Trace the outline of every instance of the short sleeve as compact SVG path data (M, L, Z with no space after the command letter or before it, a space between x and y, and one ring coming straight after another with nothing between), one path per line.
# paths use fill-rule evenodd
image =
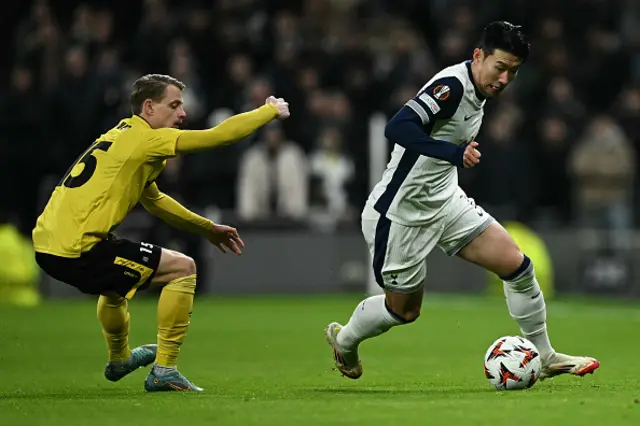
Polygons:
M461 101L463 94L463 86L460 80L455 77L443 77L432 82L424 88L413 98L406 103L406 106L412 109L421 119L424 126L436 119L447 119L452 117L457 110Z
M147 132L147 140L144 145L144 149L146 157L151 160L157 160L175 157L176 155L176 146L178 137L185 131L173 128L161 128L159 129L152 129Z

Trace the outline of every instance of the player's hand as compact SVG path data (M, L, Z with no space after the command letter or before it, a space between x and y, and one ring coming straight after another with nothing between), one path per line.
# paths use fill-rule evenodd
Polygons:
M232 227L223 225L213 225L207 239L219 249L222 253L226 253L228 249L237 254L240 255L242 250L245 246L236 229Z
M278 112L278 118L282 120L287 118L290 116L289 105L283 98L276 98L273 96L269 96L266 100L265 104L269 104L273 105L277 108Z
M463 154L463 163L465 168L473 168L478 164L480 160L481 154L476 148L479 144L475 141L468 144Z

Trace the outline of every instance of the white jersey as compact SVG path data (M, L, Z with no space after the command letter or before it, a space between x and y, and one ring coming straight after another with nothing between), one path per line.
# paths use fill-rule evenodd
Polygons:
M423 226L433 221L448 200L452 198L458 188L457 167L447 161L425 156L395 144L390 160L380 182L374 188L369 196L365 210L372 208L393 222L408 226ZM415 97L406 103L421 119L425 130L432 138L458 145L464 145L474 140L478 133L482 123L484 100L477 92L471 73L470 62L464 62L441 70L421 89Z

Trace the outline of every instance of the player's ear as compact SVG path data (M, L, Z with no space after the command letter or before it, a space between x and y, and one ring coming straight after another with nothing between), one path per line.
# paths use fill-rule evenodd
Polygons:
M477 63L479 63L483 61L485 55L483 50L479 48L475 48L473 52L473 61Z
M143 103L143 105L142 110L148 115L152 115L153 113L153 101L150 99L146 99Z

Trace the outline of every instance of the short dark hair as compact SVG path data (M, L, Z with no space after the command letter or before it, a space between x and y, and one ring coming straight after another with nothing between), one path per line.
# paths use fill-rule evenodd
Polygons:
M530 45L526 35L521 30L522 26L514 25L506 21L494 21L487 25L484 29L477 47L483 50L486 54L491 55L497 49L510 53L525 61L530 53Z
M156 74L149 74L141 77L134 82L130 96L129 103L133 114L139 114L142 110L142 105L146 99L151 99L156 102L159 102L163 97L167 86L172 85L177 87L182 91L186 86L185 84L175 78L168 75Z

